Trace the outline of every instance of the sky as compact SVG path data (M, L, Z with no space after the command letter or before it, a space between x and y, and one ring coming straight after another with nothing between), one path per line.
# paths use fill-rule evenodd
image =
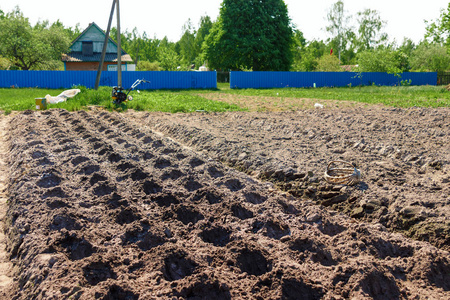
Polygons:
M140 33L146 32L148 37L161 39L166 35L170 41L177 42L182 34L183 25L190 19L196 29L201 17L207 15L216 20L218 16L222 0L128 0L120 2L120 22L122 31L127 30L131 32L135 26ZM346 13L355 18L357 13L368 8L379 12L382 19L388 22L384 30L388 34L391 41L395 40L400 45L405 37L417 43L423 39L426 27L424 20L433 21L439 18L441 9L447 9L450 1L444 0L413 1L408 0L343 0ZM29 18L32 25L39 21L47 20L53 23L59 19L66 27L74 27L79 23L82 31L93 21L102 28L106 30L113 0L83 0L71 1L39 0L0 0L0 9L6 13L12 11L15 6L19 6L25 17ZM328 11L337 0L284 0L288 7L289 15L298 30L302 31L307 41L315 40L326 40L329 36L325 30L328 23L326 17ZM117 24L114 17L113 26Z

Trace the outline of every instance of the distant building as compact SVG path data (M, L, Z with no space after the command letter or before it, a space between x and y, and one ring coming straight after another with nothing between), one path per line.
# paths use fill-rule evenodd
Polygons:
M68 54L63 54L62 60L67 71L72 70L97 71L101 57L102 52L105 39L105 32L94 23L90 23L88 27L73 41ZM117 70L117 49L118 45L109 37L103 68L104 71L112 71ZM135 71L135 66L130 56L126 52L122 50L121 63L122 61L122 70L127 71Z

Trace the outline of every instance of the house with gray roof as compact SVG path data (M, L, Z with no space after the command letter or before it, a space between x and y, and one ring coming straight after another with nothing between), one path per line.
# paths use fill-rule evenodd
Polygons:
M101 57L106 34L96 23L91 23L88 27L73 41L68 54L63 54L62 61L64 62L65 70L97 71ZM117 49L118 45L109 36L103 68L103 71L110 71L117 70ZM126 52L122 50L121 62L123 71L135 71L135 66L131 57Z

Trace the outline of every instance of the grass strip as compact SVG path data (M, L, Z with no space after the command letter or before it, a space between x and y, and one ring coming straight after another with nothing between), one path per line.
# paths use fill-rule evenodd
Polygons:
M142 111L181 112L192 112L197 111L218 112L244 110L240 105L205 99L201 95L205 93L221 93L245 96L307 99L353 101L370 104L382 104L387 106L407 108L412 107L450 107L450 93L444 86L408 86L386 87L375 86L332 88L292 88L270 89L230 89L228 84L218 84L218 89L214 90L158 90L132 91L133 101L119 107L112 104L110 87L101 87L97 90L78 87L82 91L77 96L63 103L47 105L51 108L62 108L72 111L83 109L91 105L99 105L111 110L125 110L129 108ZM35 98L43 97L48 94L55 96L61 93L63 89L50 89L24 88L18 89L0 89L0 110L7 112L29 110L35 109ZM286 110L291 109L286 106Z

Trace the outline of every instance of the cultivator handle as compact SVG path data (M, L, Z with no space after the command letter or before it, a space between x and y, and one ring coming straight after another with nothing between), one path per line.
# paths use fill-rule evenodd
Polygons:
M139 79L135 81L131 87L130 90L132 90L142 83L149 83L151 82L144 79Z

